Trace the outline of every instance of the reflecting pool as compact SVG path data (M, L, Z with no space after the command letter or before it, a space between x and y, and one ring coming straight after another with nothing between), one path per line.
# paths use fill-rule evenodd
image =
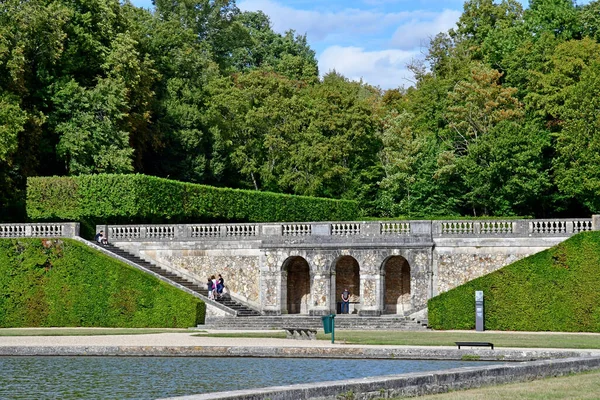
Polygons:
M413 360L296 359L284 358L229 358L165 357L61 357L55 356L29 357L0 357L0 399L152 399L219 391L244 389L302 383L356 378L446 369L458 367L495 364L482 362Z

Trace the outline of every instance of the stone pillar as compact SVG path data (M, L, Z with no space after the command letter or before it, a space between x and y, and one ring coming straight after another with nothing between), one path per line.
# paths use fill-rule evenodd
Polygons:
M433 290L433 276L432 249L411 252L407 259L410 265L411 277L411 303L412 311L417 311L427 307L427 300L431 297Z
M261 311L263 315L281 315L283 307L285 309L285 303L282 303L282 297L284 297L285 289L283 286L287 283L282 280L283 275L281 269L285 257L280 257L277 251L262 251L259 260L259 286Z
M377 251L364 251L355 253L357 261L359 262L360 280L360 306L359 315L364 316L378 316L382 314L383 306L383 290L381 270L381 266L385 257Z
M63 226L63 236L68 237L74 237L79 236L80 232L80 224L78 223L65 223Z
M281 272L266 272L261 269L260 276L260 295L261 311L263 315L281 315L282 306L281 301L282 290L281 285Z
M381 316L383 305L381 301L382 295L382 282L380 273L368 274L368 275L361 273L360 280L360 300L361 298L360 305L359 316Z
M332 297L331 292L331 278L332 276L330 271L322 271L312 272L311 270L311 302L309 306L309 315L314 316L318 316L329 315L332 311L332 300L335 301Z
M331 256L328 256L327 252L320 251L308 252L305 258L309 265L311 282L310 291L309 315L316 316L328 315L335 311L335 300L331 297L336 295L332 290ZM335 274L332 278L335 279Z
M592 215L592 230L596 231L599 230L600 230L600 215Z

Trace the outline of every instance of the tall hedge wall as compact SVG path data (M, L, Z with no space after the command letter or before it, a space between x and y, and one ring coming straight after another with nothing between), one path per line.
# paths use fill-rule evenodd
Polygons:
M155 278L72 240L14 239L0 239L0 327L152 327L187 328L204 322L205 305L202 301Z
M494 272L474 280L429 300L429 325L435 329L475 329L474 295L476 290L484 291L485 328L489 330L591 332L600 332L600 232L587 232L579 234L552 248L523 259Z
M27 214L32 221L67 220L74 221L95 220L92 222L113 223L144 222L149 223L234 221L255 222L290 221L354 220L359 214L358 202L350 201L287 195L265 192L221 188L180 182L138 174L132 175L118 175L104 174L69 177L36 177L28 179L27 192Z

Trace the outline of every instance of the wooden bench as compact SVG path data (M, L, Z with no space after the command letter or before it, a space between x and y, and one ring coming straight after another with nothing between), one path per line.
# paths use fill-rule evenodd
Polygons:
M308 328L293 328L285 327L281 329L286 331L286 339L309 340L316 340L317 329Z
M455 342L459 350L461 346L476 347L490 347L493 351L494 347L493 343L487 342Z

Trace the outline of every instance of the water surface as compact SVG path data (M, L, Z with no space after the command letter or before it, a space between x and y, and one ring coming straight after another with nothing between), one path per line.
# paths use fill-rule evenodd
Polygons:
M44 357L0 357L0 399L152 399L212 392L366 377L445 369L466 366L490 365L494 363L455 361L410 360L374 360L259 358L139 357L89 357L77 356L69 357L48 356Z

